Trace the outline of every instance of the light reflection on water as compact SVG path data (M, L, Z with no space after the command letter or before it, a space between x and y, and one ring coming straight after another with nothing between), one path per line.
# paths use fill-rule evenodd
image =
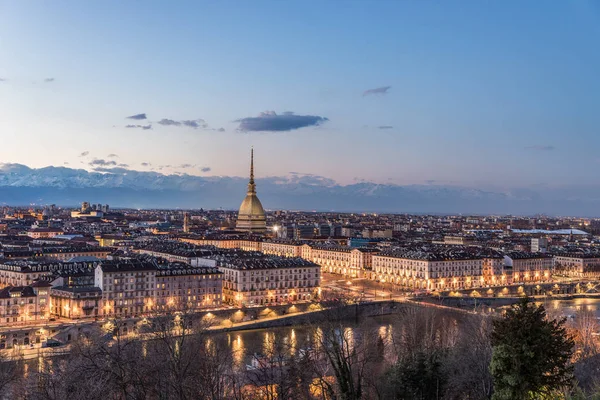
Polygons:
M298 355L309 349L318 350L320 346L320 341L324 332L320 326L311 327L305 326L295 326L293 327L282 327L267 329L240 331L226 334L221 340L231 349L235 367L239 368L251 363L252 357L256 354L260 356L285 356ZM364 327L369 328L382 339L386 347L393 344L393 323L394 315L375 318L369 318ZM353 324L349 323L336 333L351 345L358 339L356 328ZM219 341L219 334L213 338Z
M600 299L596 298L577 298L570 300L548 300L539 303L543 304L549 312L554 312L564 316L574 316L579 312L593 312L600 319Z

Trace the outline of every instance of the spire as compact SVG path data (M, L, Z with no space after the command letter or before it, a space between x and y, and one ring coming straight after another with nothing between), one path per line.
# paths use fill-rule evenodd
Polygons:
M250 177L248 185L248 194L252 194L256 193L256 186L254 180L254 172L253 153L253 146L251 149L251 158L250 173Z

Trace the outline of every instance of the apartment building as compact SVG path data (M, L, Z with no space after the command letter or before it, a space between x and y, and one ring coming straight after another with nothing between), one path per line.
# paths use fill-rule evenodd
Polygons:
M8 286L0 290L0 326L14 324L45 320L49 319L50 295L50 284L40 282L27 286Z
M384 282L388 282L410 288L425 290L450 290L474 288L482 286L485 282L483 276L483 258L471 252L460 249L418 249L404 248L384 252L373 255L373 267L374 278Z
M539 282L548 281L551 279L553 267L553 260L552 256L541 253L517 252L510 252L505 255L505 265L508 269L512 269L512 276L513 282Z
M318 245L312 246L305 246L302 257L321 266L324 272L339 274L349 277L362 277L371 269L373 257L378 251L376 248L354 248L343 246Z
M600 278L600 253L594 252L582 252L574 253L560 253L554 255L554 267L557 273L577 278Z
M282 239L277 239L279 240L274 240L262 242L261 250L264 254L275 255L285 257L300 257L302 254L302 247L303 243L298 241Z
M301 258L290 258L267 255L255 252L234 252L214 257L215 264L223 274L223 299L225 303L238 306L246 306L283 303L297 301L309 301L318 297L320 281L320 266L316 264Z
M160 311L172 309L176 309L197 310L217 307L222 304L223 273L216 268L210 267L193 266L183 263L171 263L169 264L158 264L156 273L155 309Z
M155 296L157 263L153 261L145 261L133 259L123 259L101 262L95 269L95 287L102 289L102 304L100 316L118 316L129 317L152 311L154 306Z

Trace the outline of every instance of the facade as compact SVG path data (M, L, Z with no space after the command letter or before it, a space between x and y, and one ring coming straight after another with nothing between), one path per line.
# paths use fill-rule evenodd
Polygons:
M89 286L85 287L63 286L59 286L51 288L51 314L64 318L75 319L90 317L98 317L100 314L102 298L102 293L101 288Z
M223 301L227 304L239 306L246 306L284 303L298 301L310 301L318 298L320 281L320 266L300 258L287 258L263 255L259 253L240 254L236 257L217 257L216 262L217 267L223 274Z
M222 277L223 273L216 268L212 267L193 267L189 265L181 263L174 263L176 264L159 265L156 274L156 292L155 308L157 311L175 309L196 310L219 307L222 303Z
M266 232L266 216L262 205L256 194L256 186L254 180L253 150L252 148L251 155L250 180L249 180L247 194L239 209L236 227L237 230L245 232L257 233L262 234Z
M152 311L155 299L156 276L157 266L156 262L149 262L131 259L125 260L107 261L99 264L95 270L95 287L102 289L102 299L101 316L119 316L128 317Z
M552 256L546 255L542 253L510 252L505 257L505 265L508 267L512 267L512 274L513 282L538 282L549 281L551 277L553 268L553 261Z
M264 254L275 255L285 257L300 257L302 254L302 243L297 241L281 239L275 240L262 242L261 250Z
M498 253L499 254L492 254L484 256L482 260L482 273L484 281L487 286L506 285L512 283L512 275L504 273L504 257Z
M554 255L554 266L557 273L568 276L578 278L596 278L600 277L600 253L561 253Z
M34 239L49 238L55 237L56 236L61 235L64 233L61 229L47 228L34 228L36 229L32 229L27 232L27 236L28 236Z
M0 326L6 324L6 325L48 320L50 308L50 285L44 283L27 286L10 286L6 287L0 291Z
M77 285L77 281L84 281L78 285L87 285L90 279L93 279L93 269L98 262L42 262L18 260L4 262L0 264L0 288L7 286L29 286L42 279L51 281L60 280L59 285Z
M342 246L321 246L318 245L307 248L303 257L321 266L324 272L340 274L349 277L363 277L367 271L371 269L373 256L379 250L371 248L354 248Z
M531 252L538 253L536 252L540 252L544 253L547 252L548 248L548 239L543 237L539 237L541 238L532 238L531 241Z
M469 252L459 250L453 251L441 250L400 249L373 255L373 269L374 277L382 282L388 282L413 289L428 290L451 290L475 288L481 287L484 283L483 272L483 259Z
M447 245L460 245L462 246L467 245L471 245L474 241L472 237L458 236L444 236L444 244Z

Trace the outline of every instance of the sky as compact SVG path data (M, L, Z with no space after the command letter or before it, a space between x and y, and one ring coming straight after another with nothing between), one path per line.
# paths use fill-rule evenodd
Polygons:
M246 176L251 145L255 148L257 177L284 176L292 172L324 176L345 185L363 181L398 184L437 184L489 189L508 187L599 185L600 143L600 2L583 0L543 2L501 1L292 1L29 1L0 0L0 162L24 164L36 168L52 165L91 170L113 167L208 176Z

